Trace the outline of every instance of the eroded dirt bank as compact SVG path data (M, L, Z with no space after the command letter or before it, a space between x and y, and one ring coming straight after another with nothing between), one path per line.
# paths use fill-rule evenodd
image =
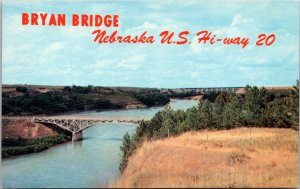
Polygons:
M26 139L31 139L47 137L51 136L55 136L64 132L60 129L55 127L33 122L31 119L5 120L6 119L2 120L2 139L12 138L13 139L21 138Z

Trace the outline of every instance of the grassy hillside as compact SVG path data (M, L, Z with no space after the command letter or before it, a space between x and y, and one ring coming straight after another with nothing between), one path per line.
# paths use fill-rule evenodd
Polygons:
M240 128L228 130L188 132L176 137L167 138L154 141L145 141L129 159L128 165L119 180L109 185L112 187L211 187L209 188L219 187L298 187L298 131L290 129L266 128Z

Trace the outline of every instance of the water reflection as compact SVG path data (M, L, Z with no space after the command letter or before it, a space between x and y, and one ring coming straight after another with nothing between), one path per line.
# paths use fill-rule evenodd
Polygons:
M72 141L73 148L74 146L75 148L78 147L82 147L83 141L85 139L86 140L89 138L84 138L84 139L79 141Z

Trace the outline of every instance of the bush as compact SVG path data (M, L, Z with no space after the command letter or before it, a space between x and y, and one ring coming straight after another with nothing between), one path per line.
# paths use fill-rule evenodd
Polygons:
M112 107L113 106L110 100L104 99L99 99L95 104L94 108L99 109L107 109Z
M56 136L46 137L38 139L24 139L20 138L16 139L2 139L2 157L4 158L19 155L42 151L49 148L50 146L64 142L70 139L70 137L66 135L62 134Z
M137 99L144 104L148 106L151 106L164 105L170 102L170 100L167 95L163 94L153 94L149 93L151 94L142 94L136 95Z
M133 142L133 137L130 137L130 136L127 131L123 138L123 142L120 148L123 155L122 154L122 159L120 165L119 164L119 169L122 173L126 167L128 160L128 159L132 154L132 153L136 147Z
M208 92L204 93L202 98L204 99L202 100L207 100L211 102L214 102L217 97L220 93L221 92L210 91L212 92Z
M27 92L27 88L25 87L16 87L16 91L20 92L25 93Z

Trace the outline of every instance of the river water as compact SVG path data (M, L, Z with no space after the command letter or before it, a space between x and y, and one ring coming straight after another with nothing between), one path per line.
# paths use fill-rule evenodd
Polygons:
M132 124L112 123L106 123L93 126L83 131L84 140L80 141L63 143L42 152L20 156L2 160L2 167L1 167L3 187L12 188L30 188L61 187L73 188L80 187L84 188L97 187L106 187L109 182L117 179L120 174L118 168L121 158L120 146L122 142L123 135L127 132L131 134L135 132L136 126ZM152 107L154 108L111 111L105 111L101 112L91 111L79 112L70 115L81 115L95 117L120 118L139 118L149 119L164 107ZM172 100L169 105L174 109L187 109L197 104L197 100Z

